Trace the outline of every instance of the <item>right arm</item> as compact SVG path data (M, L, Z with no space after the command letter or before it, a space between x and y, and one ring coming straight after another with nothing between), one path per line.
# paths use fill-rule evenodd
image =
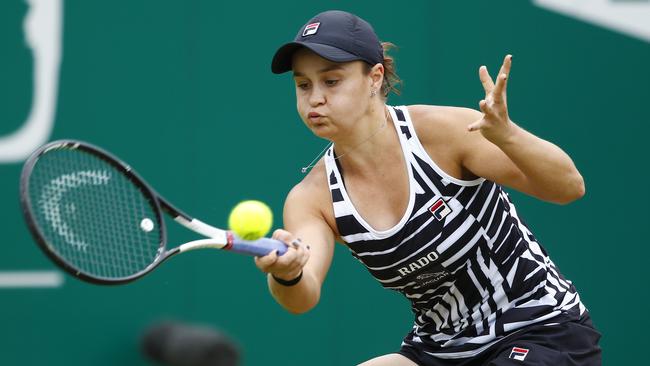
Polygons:
M332 204L328 202L319 202L326 198L318 194L315 186L304 181L292 188L285 202L283 217L286 230L279 229L274 232L273 237L288 244L288 250L283 256L279 256L274 252L266 256L255 259L256 264L263 272L267 273L269 290L276 301L288 311L295 314L304 313L315 307L319 301L321 289L332 260L334 249L335 235L325 219L321 210L323 204ZM302 278L298 283L292 286L285 286L277 282L272 276L288 281L298 277L302 270ZM301 244L296 248L290 244L296 239L300 239Z

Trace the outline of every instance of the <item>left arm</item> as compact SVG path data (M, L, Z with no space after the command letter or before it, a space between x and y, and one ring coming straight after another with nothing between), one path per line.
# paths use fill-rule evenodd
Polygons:
M514 188L543 200L557 203L566 204L583 196L585 191L583 178L568 155L554 144L539 138L519 127L509 119L506 100L506 89L512 58L509 54L505 59L500 71L495 86L485 66L479 68L479 75L486 93L485 99L480 101L479 106L483 114L466 108L456 116L466 121L475 121L467 127L470 136L465 141L461 162L464 167L477 175ZM480 130L480 135L474 132Z

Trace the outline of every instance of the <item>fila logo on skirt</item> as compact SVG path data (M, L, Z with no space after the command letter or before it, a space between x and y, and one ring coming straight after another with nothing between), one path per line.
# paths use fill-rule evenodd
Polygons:
M513 348L510 354L509 358L521 361L525 361L524 360L527 355L529 351L529 349L522 348L518 347L513 347Z
M451 213L452 211L443 199L439 198L429 209L429 210L438 221L442 221L445 217Z

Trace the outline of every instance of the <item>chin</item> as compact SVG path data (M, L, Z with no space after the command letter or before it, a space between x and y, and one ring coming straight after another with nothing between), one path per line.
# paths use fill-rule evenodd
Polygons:
M313 134L318 137L323 139L332 140L333 134L333 132L329 125L323 124L322 124L315 126L313 125L309 127Z
M311 129L312 133L316 136L323 139L329 140L331 141L333 137L332 133L329 131L322 130L316 129Z

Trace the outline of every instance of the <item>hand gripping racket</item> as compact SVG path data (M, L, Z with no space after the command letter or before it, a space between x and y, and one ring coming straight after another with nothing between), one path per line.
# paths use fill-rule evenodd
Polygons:
M21 203L25 219L32 234L42 250L59 266L79 279L96 284L118 284L133 281L150 272L169 257L185 251L202 248L217 248L250 255L263 256L277 249L279 256L286 252L287 246L280 241L264 238L254 241L242 240L229 231L218 229L189 216L176 208L159 195L129 166L102 149L80 141L70 140L59 140L40 147L27 160L22 171L20 183ZM209 238L187 242L172 249L167 249L167 234L162 212L166 213L183 226Z

